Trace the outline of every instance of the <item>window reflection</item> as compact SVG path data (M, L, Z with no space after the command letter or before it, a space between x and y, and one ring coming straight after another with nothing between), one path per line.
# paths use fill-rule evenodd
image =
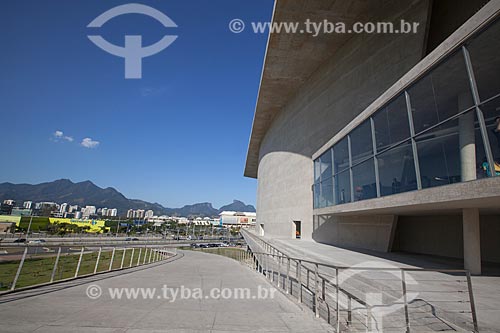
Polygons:
M373 116L375 128L375 133L377 145L377 152L380 152L389 147L389 146L402 141L410 137L410 132L408 118L408 114L405 95L402 94Z
M370 121L366 121L350 133L351 145L352 165L356 164L365 159L373 155L373 151L372 136Z
M374 159L372 158L367 161L360 164L353 168L353 179L354 201L359 201L376 197L377 195L375 175L374 163Z
M345 138L340 141L334 147L334 173L337 173L346 169L349 167L349 161L348 140L346 136Z
M410 96L415 133L417 134L440 122L444 121L452 116L473 106L473 102L470 85L466 69L464 57L462 52L458 51L447 60L418 82L408 90Z
M409 141L403 144L378 155L378 164L380 187L380 191L382 196L390 195L415 190L417 189L417 184L414 161L411 143Z
M499 94L500 92L500 78L499 74L500 70L500 57L498 56L500 51L500 21L497 22L469 42L467 48L469 51L480 98L483 101Z
M335 176L335 192L336 204L341 204L351 202L351 193L350 178L350 174L348 170L347 170Z

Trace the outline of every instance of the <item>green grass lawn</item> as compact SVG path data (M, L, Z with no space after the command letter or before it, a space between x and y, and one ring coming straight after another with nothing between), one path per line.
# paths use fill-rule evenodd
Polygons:
M196 248L184 247L183 249L189 250L198 251L215 254L220 255L231 258L237 260L238 260L239 256L244 250L239 248L226 248L222 247L216 248Z

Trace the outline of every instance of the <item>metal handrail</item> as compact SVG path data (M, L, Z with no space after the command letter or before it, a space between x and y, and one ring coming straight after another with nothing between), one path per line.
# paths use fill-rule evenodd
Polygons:
M338 278L339 270L381 271L397 271L402 273L402 286L404 297L404 307L406 326L406 331L410 333L410 328L408 304L406 297L406 291L405 272L426 272L449 273L459 273L464 274L467 280L470 307L470 311L474 328L474 332L478 332L478 326L471 281L471 276L469 271L464 269L435 269L421 268L367 267L356 267L342 266L289 256L285 254L268 242L245 230L242 230L241 235L250 237L255 242L264 248L268 247L274 253L260 252L252 252L253 255L259 256L270 256L277 259L280 263L283 258L297 263L297 269L302 269L302 267L309 273L315 273L315 282L317 283L320 278L322 282L322 298L324 299L325 288L324 284L327 283L336 289L337 295L337 331L339 330L340 320L338 298L338 293L342 292L348 299L349 306L353 299L369 311L370 307L367 303L338 285ZM318 273L319 266L336 270L336 284L332 283L329 279ZM318 301L318 290L313 291L309 289L309 284L306 289L313 293L315 298L314 311L317 317L319 316L317 307ZM434 306L425 300L421 300L433 308L433 314L436 313ZM350 309L348 309L348 324L350 323L351 317ZM315 269L309 268L302 263L314 265ZM289 272L287 272L287 282L290 279ZM442 321L444 320L436 315L434 316ZM297 280L300 283L302 291L302 282ZM373 313L368 315L373 318ZM281 270L278 273L281 278ZM299 296L301 301L302 295ZM330 312L328 307L328 313Z

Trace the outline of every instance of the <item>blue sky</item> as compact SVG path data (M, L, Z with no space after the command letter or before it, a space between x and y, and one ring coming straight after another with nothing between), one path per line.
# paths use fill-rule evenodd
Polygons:
M102 187L114 187L128 197L158 202L171 208L191 203L209 201L217 207L236 199L255 204L256 180L242 177L267 39L266 35L254 34L247 30L240 34L231 34L227 25L234 17L249 21L269 21L272 14L273 0L236 1L232 0L187 0L135 1L158 9L171 18L179 28L165 28L159 22L145 15L125 15L114 18L98 29L85 27L98 15L114 6L129 3L125 1L82 0L78 1L56 0L43 1L7 0L0 3L0 99L2 154L0 169L0 182L35 183L65 178L75 181L90 180ZM99 34L113 44L123 45L125 35L143 35L143 45L154 44L166 34L177 35L178 39L168 48L154 56L143 59L142 80L124 80L124 59L106 53L87 39L88 34ZM86 147L81 145L86 137Z

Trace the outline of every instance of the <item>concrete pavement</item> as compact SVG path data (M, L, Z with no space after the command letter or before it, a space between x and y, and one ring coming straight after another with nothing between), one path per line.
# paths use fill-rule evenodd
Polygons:
M193 332L224 332L247 331L272 332L323 332L332 331L332 327L322 320L314 319L312 313L303 309L279 292L274 293L274 299L219 299L209 296L211 289L219 289L249 288L250 295L256 296L259 289L271 288L267 281L260 275L232 259L206 253L186 251L184 257L171 262L137 270L129 273L114 274L75 281L69 284L51 286L0 297L0 312L3 319L0 325L0 331L5 332L152 332L172 331ZM107 288L123 288L155 288L154 297L137 297L137 299L112 299ZM198 287L203 293L203 298L179 299L172 301L172 297L166 298L160 290L164 284L172 290L184 288L194 291ZM91 299L85 295L89 285L98 285L104 293L97 299Z

